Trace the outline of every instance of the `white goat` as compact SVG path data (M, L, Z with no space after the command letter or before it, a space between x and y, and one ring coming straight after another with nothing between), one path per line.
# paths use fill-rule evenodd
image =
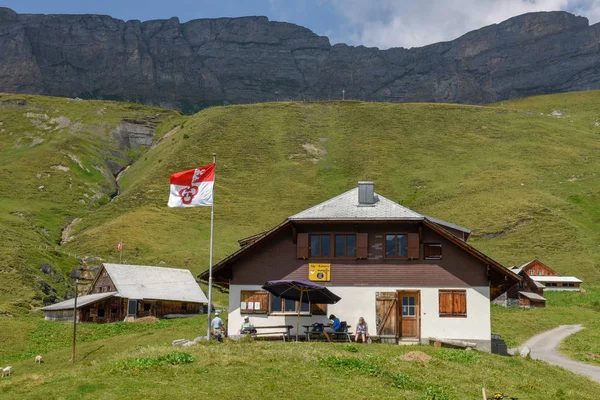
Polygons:
M2 377L9 376L11 375L11 370L12 366L8 366L2 369Z
M41 364L43 361L42 357L43 356L39 355L35 357L35 364Z

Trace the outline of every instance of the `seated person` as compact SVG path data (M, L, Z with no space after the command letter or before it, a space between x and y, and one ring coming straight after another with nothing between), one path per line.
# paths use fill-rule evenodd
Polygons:
M324 329L323 333L327 341L331 342L331 337L330 339L329 333L337 332L341 332L342 331L341 322L339 318L337 318L334 314L330 314L329 318L332 322L329 326Z
M366 343L368 332L368 327L363 317L360 317L356 327L355 341L356 343L360 335L362 338L362 343Z
M249 320L249 316L245 316L242 324L240 329L238 333L241 334L251 334L256 333L256 330L253 325Z

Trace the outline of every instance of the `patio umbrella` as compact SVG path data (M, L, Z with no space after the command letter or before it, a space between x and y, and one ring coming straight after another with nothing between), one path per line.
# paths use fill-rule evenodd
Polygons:
M341 298L330 291L327 287L316 284L310 281L302 280L276 280L267 282L261 287L274 295L285 299L298 301L302 303L331 304L337 303ZM300 315L300 307L298 307L298 311L296 331L296 342L298 338Z

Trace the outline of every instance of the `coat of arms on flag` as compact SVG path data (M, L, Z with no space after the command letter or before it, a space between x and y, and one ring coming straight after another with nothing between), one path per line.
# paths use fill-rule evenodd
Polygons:
M121 251L123 246L123 242L122 239L121 239L117 246L117 252L120 252Z
M213 206L213 191L215 171L215 163L209 165L173 174L170 178L170 194L168 204L169 207L184 207L209 206Z

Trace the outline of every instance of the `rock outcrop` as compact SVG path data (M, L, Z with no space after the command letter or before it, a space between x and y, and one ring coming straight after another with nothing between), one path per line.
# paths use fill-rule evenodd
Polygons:
M589 26L587 19L564 12L545 12L525 14L466 34L458 39L418 48L396 48L385 50L340 44L331 46L328 39L294 24L269 21L266 17L203 19L180 23L177 18L142 22L135 20L125 21L102 15L40 15L18 14L8 8L0 8L0 91L76 97L129 100L175 108L190 112L212 104L243 103L262 101L340 99L344 89L346 99L401 102L417 101L426 102L487 103L521 96L600 88L600 24Z

